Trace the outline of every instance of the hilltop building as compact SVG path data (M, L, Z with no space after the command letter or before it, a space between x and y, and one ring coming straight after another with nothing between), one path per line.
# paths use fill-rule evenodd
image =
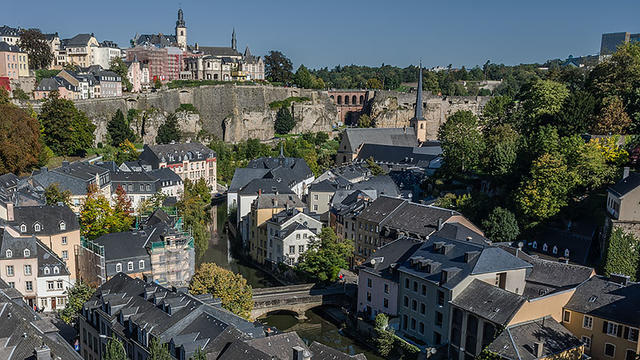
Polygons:
M640 41L640 33L633 34L628 32L619 32L615 33L608 33L602 34L600 53L600 58L602 59L607 57L613 54L617 49L621 45Z
M29 63L28 54L20 49L17 45L13 45L2 40L0 43L0 77L6 77L12 80L16 80L20 78L29 76Z

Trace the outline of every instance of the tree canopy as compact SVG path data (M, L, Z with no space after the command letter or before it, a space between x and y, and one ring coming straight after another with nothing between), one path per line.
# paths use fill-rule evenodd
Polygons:
M96 185L90 185L87 196L84 200L80 211L79 222L80 222L81 234L90 240L96 239L103 234L128 231L131 227L134 219L130 216L131 210L131 204L121 186L116 189L116 197L115 206L111 206L109 200L103 195L99 193Z
M281 107L278 111L276 115L276 119L274 123L274 130L276 134L288 134L296 126L296 122L288 107Z
M291 60L286 57L282 52L273 50L268 53L264 58L266 76L269 81L285 83L286 84L291 82L293 78L293 72L292 74L293 66Z
M125 119L124 115L119 108L107 124L107 133L109 137L111 146L117 147L122 144L126 141L135 142L135 135L133 131Z
M71 100L60 98L55 90L50 96L42 105L41 112L39 118L44 142L55 154L67 156L80 154L84 154L86 150L92 147L94 139L94 132L96 127L88 118L84 112L78 110Z
M70 198L72 194L70 190L61 190L58 183L53 183L46 187L44 194L46 201L46 205L55 205L59 203L62 203L68 206L72 205L71 204L71 200Z
M195 242L196 254L199 256L207 250L209 244L210 234L209 229L210 215L208 210L211 202L211 191L204 179L201 178L195 182L185 178L184 185L184 191L180 200L176 205L182 219L186 228L190 230Z
M248 319L253 308L252 291L251 287L244 278L240 274L236 274L213 263L203 263L199 267L192 278L189 287L190 292L197 295L206 293L211 294L216 298L220 299L224 308L238 315Z
M177 115L174 113L167 115L166 121L158 128L158 133L156 137L156 142L160 144L168 144L172 142L172 141L179 142L181 137L181 131L178 124Z
M440 128L438 132L438 139L441 143L447 169L452 172L462 173L475 170L479 164L479 160L480 156L484 150L484 142L480 131L478 125L477 117L470 111L462 110L453 114Z
M40 140L40 128L37 120L26 111L12 104L8 100L6 90L2 89L3 93L0 96L0 133L0 174L9 173L21 174L38 164L42 148Z
M64 309L59 310L59 316L66 324L75 324L84 304L93 294L96 290L79 280L75 285L67 290L68 299Z
M51 65L54 56L46 40L46 36L37 29L28 29L21 32L18 46L28 54L29 69L46 69Z
M303 253L296 268L313 279L320 281L335 281L340 270L348 268L348 260L353 252L353 245L349 242L338 242L337 237L333 229L328 227L323 227L318 238L313 240L310 244L308 250Z
M133 86L128 77L128 67L120 57L114 57L110 62L110 70L116 73L121 77L122 81L123 89L129 92L132 90Z

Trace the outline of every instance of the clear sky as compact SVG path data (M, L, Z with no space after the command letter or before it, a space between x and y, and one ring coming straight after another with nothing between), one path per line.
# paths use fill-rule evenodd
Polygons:
M623 31L640 32L640 0L509 0L384 0L227 0L196 1L192 0L113 0L13 1L3 1L0 25L41 28L43 32L58 32L63 39L79 33L95 33L99 41L112 40L125 47L136 33L173 33L179 5L183 8L188 32L188 43L213 46L229 46L232 28L236 29L240 51L248 44L253 54L262 55L273 49L281 50L293 61L296 68L302 63L313 68L328 66L355 64L376 66L383 63L405 67L421 58L426 66L465 66L481 65L486 61L509 64L540 62L550 59L598 53L602 33Z

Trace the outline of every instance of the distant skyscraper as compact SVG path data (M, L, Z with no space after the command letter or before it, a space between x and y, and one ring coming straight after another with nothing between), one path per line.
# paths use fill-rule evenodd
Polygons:
M613 54L617 49L620 45L625 44L631 42L636 42L640 41L640 33L632 34L628 32L620 32L616 33L607 33L602 35L600 54L600 56L607 56Z

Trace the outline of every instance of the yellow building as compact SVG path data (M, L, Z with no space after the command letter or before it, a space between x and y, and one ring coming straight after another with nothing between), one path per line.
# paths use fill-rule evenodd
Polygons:
M249 229L249 253L252 259L258 263L263 264L267 255L267 232L266 221L283 210L295 208L302 212L304 205L297 195L293 194L260 194L253 202L251 206L250 220Z
M99 47L99 43L93 34L79 34L69 39L64 39L62 43L66 52L68 63L74 64L83 67L88 67L94 64L94 56L93 49Z
M594 277L577 288L574 294L564 308L562 324L585 344L585 352L595 360L635 360L640 350L638 342L640 323L640 284L628 282L628 277L613 274L610 278Z

